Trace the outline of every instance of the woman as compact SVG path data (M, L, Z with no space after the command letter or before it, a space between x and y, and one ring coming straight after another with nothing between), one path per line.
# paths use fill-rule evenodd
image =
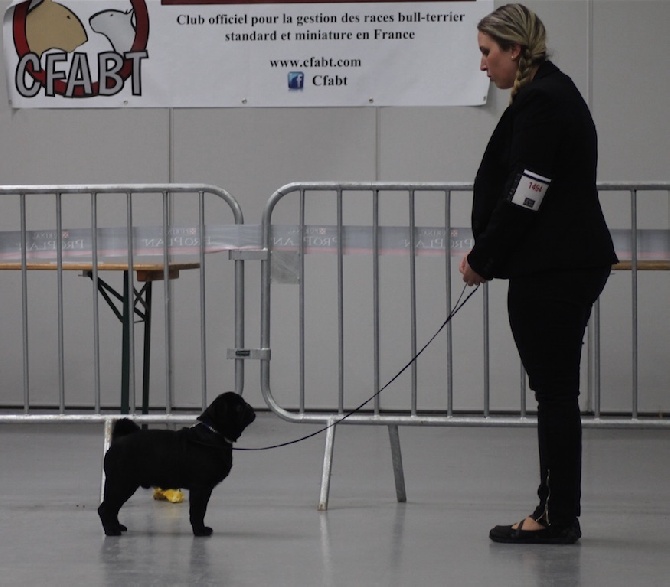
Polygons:
M482 56L480 67L499 89L511 89L511 100L488 143L474 183L472 218L474 247L459 268L467 285L478 285L494 278L508 278L508 314L514 340L538 403L538 431L540 470L539 504L533 513L516 525L493 527L489 537L496 542L568 544L580 539L581 449L581 421L578 401L581 349L592 306L603 290L613 263L618 262L600 206L596 187L597 135L588 107L570 78L546 58L546 30L537 15L521 4L507 4L482 19L478 26L478 41Z

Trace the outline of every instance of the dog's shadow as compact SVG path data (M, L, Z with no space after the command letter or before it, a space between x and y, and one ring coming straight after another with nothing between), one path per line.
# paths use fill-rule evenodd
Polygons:
M234 526L228 530L215 531L213 535L205 538L193 536L188 525L177 513L169 515L169 521L153 512L153 516L134 515L140 512L131 512L132 532L122 537L104 537L100 546L99 567L104 574L103 585L142 585L149 573L152 577L152 584L179 585L226 585L232 583L231 578L239 570L240 560L235 557L236 549L230 550L221 546L231 543L241 543L247 548L251 545L261 546L285 540L304 540L305 536L298 531L287 535L286 530L270 531L256 531ZM177 511L182 506L172 507Z
M121 584L121 578L126 585L139 584L140 577L145 577L148 569L157 581L167 584L221 584L222 575L225 571L225 555L218 554L214 559L211 554L212 540L195 539L189 531L170 532L163 528L157 531L151 530L140 530L127 538L105 537L100 548L100 565L104 572L105 580L104 584L110 585Z

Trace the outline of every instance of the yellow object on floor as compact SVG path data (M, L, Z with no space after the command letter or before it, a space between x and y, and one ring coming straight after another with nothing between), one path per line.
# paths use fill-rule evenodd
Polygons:
M168 501L172 503L180 503L184 501L184 493L179 489L162 489L158 487L154 488L153 499L163 501Z

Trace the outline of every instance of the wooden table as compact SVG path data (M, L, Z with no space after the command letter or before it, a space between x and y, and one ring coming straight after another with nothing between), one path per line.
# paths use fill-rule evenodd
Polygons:
M637 270L670 270L670 260L637 260ZM618 263L612 266L612 270L632 270L632 261L626 260Z
M110 260L97 263L97 271L123 271L123 292L120 293L98 276L97 289L122 324L122 364L120 413L130 413L130 338L134 315L137 315L144 324L143 357L143 386L142 413L148 414L150 381L150 339L152 296L152 282L165 279L165 266L163 262L134 262L132 268L136 275L136 281L144 284L139 290L135 288L132 297L129 290L128 272L129 268L127 260ZM94 267L92 261L67 261L63 260L62 271L80 271L82 275L93 279ZM200 268L200 262L179 262L169 261L167 275L170 280L179 278L179 271ZM29 260L26 265L27 270L44 270L49 271L58 270L56 261L37 261ZM22 270L23 266L20 261L0 262L0 270ZM114 298L121 303L121 309L117 308Z

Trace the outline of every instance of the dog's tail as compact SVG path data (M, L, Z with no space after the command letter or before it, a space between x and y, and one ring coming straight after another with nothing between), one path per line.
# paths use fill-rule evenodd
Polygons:
M141 430L141 429L136 423L126 417L117 421L114 426L112 433L112 443L119 438L135 433Z

